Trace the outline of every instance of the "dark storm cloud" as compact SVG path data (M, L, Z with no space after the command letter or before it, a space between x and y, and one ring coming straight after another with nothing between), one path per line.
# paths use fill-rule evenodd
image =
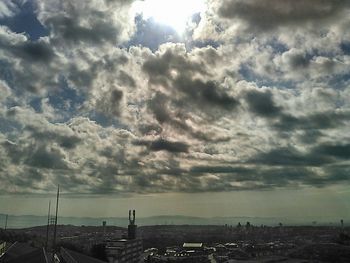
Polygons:
M220 107L220 108L230 110L234 109L239 103L235 98L227 93L217 82L210 80L206 81L199 78L192 77L193 75L198 74L206 77L210 75L207 65L198 58L191 58L184 54L181 54L185 51L180 47L173 46L166 49L164 53L151 57L145 61L142 68L147 74L151 84L159 84L164 86L181 96L179 99L177 96L172 96L168 98L164 95L158 95L154 98L164 101L153 107L154 111L155 110L158 121L163 122L169 115L165 109L166 100L179 105L177 107L185 105L189 103L196 103L198 108L209 112L213 110L209 105ZM206 54L203 53L204 59Z
M14 143L4 142L2 145L6 150L8 156L13 163L20 165L26 164L26 165L37 168L56 169L66 169L68 168L65 162L63 153L59 149L51 148L41 144L24 146L15 144Z
M287 63L289 64L290 68L294 70L307 68L310 64L310 59L312 58L308 58L306 54L299 52L290 52L290 53L287 59ZM328 70L330 69L329 67Z
M344 165L335 165L327 167L324 170L327 176L324 181L325 185L327 183L333 183L338 181L342 181L346 182L346 181L350 180L350 166L346 164Z
M97 72L96 71L96 66L92 65L91 66L89 69L80 69L77 67L78 66L74 64L70 66L68 76L69 80L73 82L77 87L89 87L92 85L93 81L96 76Z
M81 41L84 42L89 42L93 44L98 44L107 41L116 42L119 34L118 29L111 25L108 20L104 22L104 14L96 12L95 15L97 19L91 23L88 27L80 25L76 19L75 10L71 12L72 17L67 17L61 16L51 17L44 21L45 26L47 26L55 37L55 39L77 42Z
M346 181L349 179L349 175L345 172L349 171L349 166L328 166L324 168L325 175L321 176L311 168L300 166L271 166L267 163L266 165L260 165L254 164L246 166L208 166L192 167L189 172L198 178L204 177L209 174L217 176L216 179L211 179L210 183L215 185L215 187L207 187L208 191L226 191L252 189L258 190L261 189L272 189L280 187L307 185L321 187L331 184ZM198 190L196 185L193 185L194 191ZM220 184L217 183L219 180Z
M321 166L328 163L332 162L332 159L327 156L328 155L316 154L304 153L298 150L294 146L285 147L277 148L271 150L267 152L259 153L248 161L249 163L253 163L266 165L281 166Z
M281 108L275 105L275 102L274 102L272 93L269 91L263 91L251 90L253 91L249 91L245 94L245 98L248 103L250 111L258 115L258 116L267 117L275 117L280 115L281 113Z
M8 52L13 56L24 60L28 60L33 63L40 62L48 63L54 58L55 54L51 45L43 40L33 41L28 40L26 41L22 41L12 42L10 35L0 34L0 48L4 51ZM4 32L10 33L9 28L3 27Z
M23 127L23 131L30 133L27 136L32 140L36 141L38 145L40 144L47 144L56 143L60 146L67 149L73 149L81 142L81 138L76 135L69 127L63 124L56 126L47 122L41 120L41 122L25 123L22 118L27 118L29 117L23 114L28 114L23 108L17 107L13 107L6 112L7 116L11 120L15 123L17 122ZM35 114L33 112L29 112L29 114ZM10 146L13 145L6 143Z
M277 148L271 150L263 153L259 153L247 162L258 164L278 166L292 166L296 167L300 166L311 167L320 167L325 166L331 164L335 164L343 160L348 160L350 157L350 145L345 143L346 144L336 143L338 144L322 143L324 144L319 144L312 147L308 150L302 152L294 147L292 146Z
M320 186L327 185L330 181L337 182L344 180L344 178L338 178L333 175L329 175L326 179L321 177L311 169L303 166L286 166L282 167L276 166L251 164L243 166L238 165L232 166L196 166L191 168L189 172L190 176L196 176L198 182L190 185L192 186L194 192L200 191L200 181L207 183L206 191L220 191L247 190L272 189L282 187L306 185L315 185Z
M48 149L45 147L39 147L35 149L34 148L32 154L28 156L28 157L25 161L26 164L30 166L39 168L56 169L67 169L67 166L64 160L64 155L59 151L55 149Z
M35 42L28 42L21 45L16 48L13 52L24 59L33 60L31 61L36 62L38 61L47 63L51 61L54 57L54 53L51 46L49 44L42 41L37 41Z
M257 171L258 176L257 180L261 181L265 184L263 185L273 188L279 187L308 185L309 186L323 187L331 184L335 184L345 182L349 177L339 176L334 171L330 172L332 169L328 171L325 167L325 176L321 176L310 168L300 167L284 167L282 168L266 168L263 170ZM340 170L344 173L347 170L341 168Z
M123 97L123 92L121 90L116 89L112 90L110 96L111 94L110 99L113 105L114 103L114 105L118 104Z
M339 127L345 125L346 122L350 120L350 113L347 111L326 111L324 112L313 113L307 116L298 117L288 114L281 114L279 119L273 126L278 129L282 131L299 130L316 130L331 129Z
M9 83L10 87L22 94L24 90L33 93L43 93L53 87L57 86L59 71L55 68L57 56L55 49L50 43L49 39L43 38L36 41L32 41L22 34L16 34L10 31L8 28L0 26L0 48L3 51L0 58L2 63L0 63L0 77Z
M81 140L82 139L75 135L71 134L65 134L59 130L43 130L39 128L34 126L29 125L24 128L30 132L31 132L31 137L39 141L44 142L44 141L51 142L56 142L62 147L68 149L72 149L76 147L81 141Z
M97 60L91 58L91 54L88 52L79 51L77 56L67 67L67 72L66 76L69 83L81 93L91 98L99 101L104 100L104 105L93 105L93 107L99 108L108 107L110 108L114 105L105 105L106 103L110 104L111 103L115 105L116 101L116 96L122 98L122 94L116 95L120 92L123 94L122 87L126 89L135 87L135 80L128 74L119 68L128 63L128 58L121 52L117 52L112 55L104 56ZM82 68L79 63L86 63L90 66ZM91 92L95 89L99 91ZM110 97L110 101L108 101Z
M156 124L142 123L144 124L140 124L138 128L142 135L155 134L157 135L161 133L163 129L162 128L160 125Z
M100 98L97 98L97 99L94 106L93 106L95 111L104 115L109 118L112 118L121 116L122 112L121 107L124 95L123 91L116 87L111 87L109 91L101 92Z
M40 184L44 178L44 177L40 171L40 169L32 168L31 167L25 169L23 174L20 176L9 177L7 178L11 184L11 185L22 188L23 189L27 189L23 192L31 193L32 190L36 190L39 189L36 184Z
M281 106L277 106L272 92L268 90L263 91L255 90L246 91L243 96L247 103L249 111L254 114L261 117L270 118L269 123L273 128L282 133L287 132L300 131L304 131L302 140L306 140L305 143L310 143L310 137L314 137L316 139L322 135L322 130L333 129L343 126L350 120L350 113L346 110L330 110L319 112L310 113L306 115L296 116L290 113Z
M211 81L205 82L199 79L191 79L186 76L180 76L174 80L173 85L179 90L186 94L191 98L201 105L205 107L207 103L212 105L221 107L225 109L233 109L239 104L237 100L223 91L215 82Z
M168 87L168 80L172 79L172 71L176 71L180 75L190 75L196 73L207 75L206 69L206 65L200 62L191 60L186 54L182 54L184 51L182 47L174 47L170 48L167 48L163 54L158 54L155 56L151 57L145 61L142 68L148 75L151 83L156 84L160 84Z
M156 119L159 123L162 123L170 121L172 120L171 114L168 109L168 103L169 105L168 97L164 94L157 92L154 96L148 103L148 107L150 108L154 115Z
M139 126L143 129L139 130L145 134L161 134L164 129L163 129L161 125L171 125L173 129L179 130L182 134L184 132L194 138L198 139L202 141L213 142L228 141L231 139L226 134L222 134L217 131L213 131L208 128L202 130L194 127L184 121L184 119L192 118L192 112L188 112L180 108L185 107L187 103L191 105L187 100L194 100L190 98L184 99L180 101L174 100L164 94L157 92L147 105L156 119L160 125L150 125L148 124ZM204 111L209 111L213 109L206 110L208 102L204 104L199 102L205 102L204 98L203 100L198 100L198 104L196 106ZM235 107L237 102L233 99L235 101L230 102L230 104L219 105L220 108L229 109ZM177 111L171 110L172 103L176 105ZM197 92L196 90L191 92ZM219 106L216 103L215 106Z
M39 5L39 19L41 23L49 29L52 42L58 45L66 45L75 46L80 44L99 45L106 43L116 44L126 37L132 30L132 26L127 23L128 18L127 14L129 11L130 6L133 1L108 1L104 2L96 1L75 1L75 2L63 0L53 1L41 2ZM115 14L118 9L120 14Z
M301 133L298 137L298 140L302 143L306 145L309 144L314 144L318 142L324 135L320 130L316 130L312 129L313 130L303 130L302 135Z
M158 139L160 140L153 141L149 146L150 150L155 151L159 151L166 150L166 151L178 153L183 152L188 152L190 146L185 143L179 142L173 142L162 139Z
M252 172L252 170L248 168L236 166L237 167L227 166L193 166L189 171L190 173L197 174L213 173L214 174L229 174L233 173L238 174L242 174L246 175L248 173Z
M315 147L312 152L313 155L318 155L316 154L327 156L336 158L340 159L349 160L350 158L350 144L320 144Z
M20 164L20 162L22 159L23 158L22 153L23 152L21 148L19 147L14 143L10 141L7 140L3 142L2 141L1 145L4 149L7 154L11 160L12 163L16 164Z
M239 105L239 101L235 97L229 93L230 89L224 86L220 81L212 80L212 78L209 67L215 65L219 59L219 56L214 48L205 48L202 50L196 50L195 55L190 56L183 45L168 44L162 46L160 51L155 54L148 57L144 62L141 69L147 74L151 88L155 92L147 104L147 108L161 126L170 126L178 133L184 133L189 136L198 140L210 142L228 141L230 140L223 130L221 132L212 128L207 120L204 118L200 126L192 120L198 116L203 115L209 118L217 119L223 116L233 114L236 109Z
M249 182L253 185L258 182L261 183L254 186L258 189L261 188L272 189L278 187L283 187L297 185L305 185L311 184L310 180L316 179L317 175L310 169L302 167L286 167L282 168L276 167L268 167L252 166L250 169L250 173L246 175L238 174L236 176L228 177L242 183Z
M152 151L166 151L174 153L185 153L189 151L189 145L185 143L181 142L165 140L166 139L158 139L154 141L147 141L143 140L137 141L136 140L135 145L146 146Z
M124 71L120 71L119 73L118 80L120 83L122 85L134 88L136 87L136 83L133 77L128 74Z
M219 2L218 13L222 18L232 19L236 18L247 22L250 28L263 29L273 29L280 26L288 25L301 25L307 22L321 22L330 19L337 19L349 5L348 1L338 0L333 1L319 0L312 0L308 1L300 0L286 0L282 1L278 0L227 0Z

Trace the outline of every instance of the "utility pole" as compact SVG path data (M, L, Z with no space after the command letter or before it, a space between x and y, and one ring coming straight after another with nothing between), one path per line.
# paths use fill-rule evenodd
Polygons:
M6 243L5 245L3 253L4 251L4 253L0 259L0 261L1 263L4 262L5 258L6 248ZM5 219L5 226L4 230L6 233L7 228L8 218L8 214L6 214Z
M59 184L58 186L57 193L56 206L55 221L54 230L53 247L52 262L54 262L54 257L56 250L56 242L57 226L58 209L59 197Z
M7 228L8 218L8 214L6 214L5 221L5 227L4 229L6 232Z
M47 251L48 247L49 231L50 219L50 214L51 200L49 200L48 213L47 223L46 236L45 248Z

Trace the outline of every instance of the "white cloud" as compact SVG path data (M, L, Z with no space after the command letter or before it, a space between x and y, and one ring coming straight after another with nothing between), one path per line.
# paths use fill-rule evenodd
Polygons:
M0 2L0 19L1 19L13 16L17 13L18 10L15 4L12 0L10 0L8 1Z

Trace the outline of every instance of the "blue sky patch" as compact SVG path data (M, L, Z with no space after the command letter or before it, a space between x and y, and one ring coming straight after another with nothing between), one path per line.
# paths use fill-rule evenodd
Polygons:
M7 18L0 20L0 24L4 25L10 28L13 32L20 33L26 33L31 40L36 40L43 36L47 36L49 33L48 29L47 29L41 24L37 18L34 5L32 1L28 1L23 4L24 5L18 4L19 11L15 16Z

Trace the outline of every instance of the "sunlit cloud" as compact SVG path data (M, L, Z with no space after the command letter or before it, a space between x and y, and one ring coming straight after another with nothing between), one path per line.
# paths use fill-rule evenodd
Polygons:
M142 14L145 19L153 19L158 23L171 27L176 30L180 34L184 32L188 23L190 22L193 15L206 11L206 0L190 0L192 1L184 0L146 0L144 1L138 1L134 3L133 9L136 14Z

